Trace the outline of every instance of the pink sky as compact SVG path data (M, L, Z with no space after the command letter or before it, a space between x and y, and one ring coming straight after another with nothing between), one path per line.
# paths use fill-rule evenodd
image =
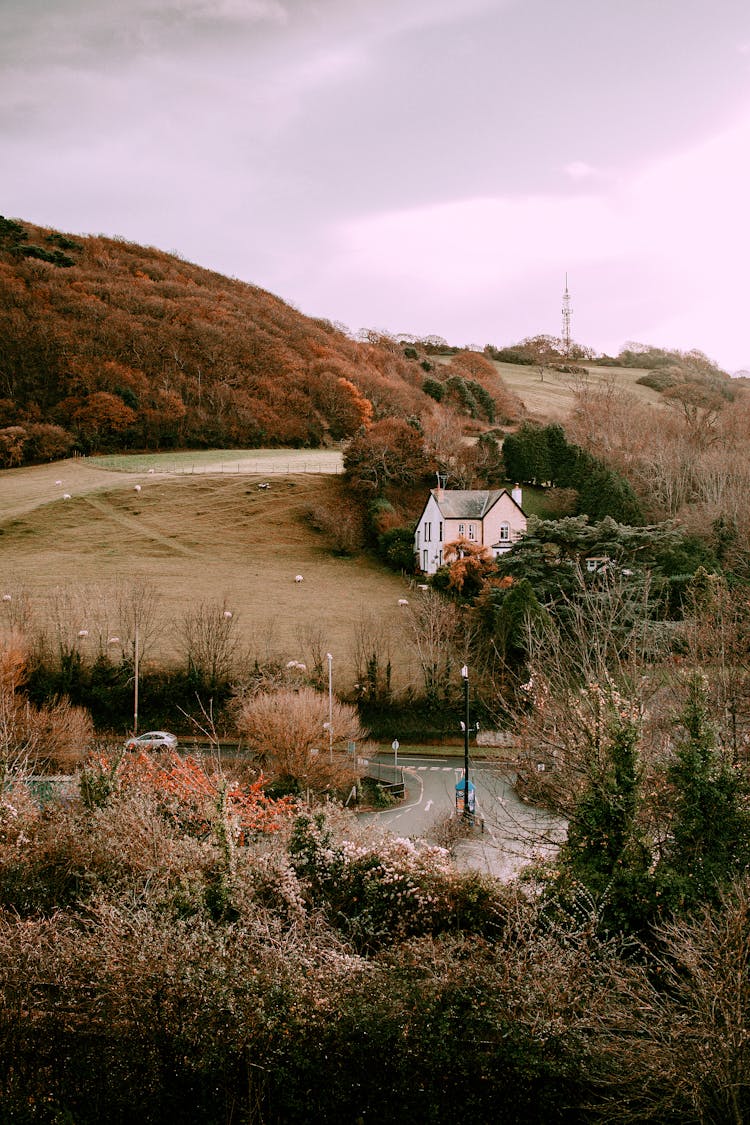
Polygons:
M569 274L575 339L601 351L616 352L628 341L704 351L730 371L749 366L747 204L750 155L750 7L742 0L632 0L626 5L596 0L333 0L64 0L4 0L4 31L0 47L0 136L4 158L0 213L74 232L111 234L178 252L193 261L269 289L306 312L360 328L445 337L455 344L506 344L536 332L559 333L562 288Z

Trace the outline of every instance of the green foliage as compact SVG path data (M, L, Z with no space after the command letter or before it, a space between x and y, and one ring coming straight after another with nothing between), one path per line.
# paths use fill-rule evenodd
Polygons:
M484 349L487 355L493 360L500 362L530 366L535 362L534 358L520 345L516 345L500 348L489 345Z
M586 515L553 520L542 520L530 516L526 535L498 563L499 574L529 580L540 603L559 602L563 597L574 595L581 573L587 582L595 584L599 581L597 573L586 571L585 560L590 557L604 559L607 567L619 573L630 572L626 577L634 589L648 577L654 599L662 598L665 585L665 571L684 539L684 534L676 525L669 523L640 527L621 524L608 517L592 524Z
M289 844L289 856L295 871L305 887L310 906L323 908L332 924L340 928L360 952L372 952L395 941L418 935L435 934L460 927L466 932L470 925L485 933L493 933L499 925L499 901L489 882L482 883L480 891L475 877L471 877L469 889L464 888L465 879L452 874L446 851L422 843L395 838L383 839L377 848L363 844L335 844L324 817L303 815L296 818Z
M45 261L61 267L69 268L75 265L75 260L58 249L51 251L39 246L32 244L25 244L18 247L24 257Z
M526 630L529 619L539 618L543 612L531 583L524 578L507 585L488 584L475 603L475 615L484 646L492 652L504 667L519 671L524 664L527 655Z
M546 484L565 489L575 489L577 493L576 511L598 521L609 515L620 523L636 524L642 522L642 512L635 493L624 477L576 445L567 442L562 428L557 423L544 427L525 422L517 432L506 437L503 444L503 457L507 478L521 483Z
M667 777L673 788L671 832L657 874L665 888L667 897L674 909L687 910L702 902L716 902L720 893L739 875L746 871L750 862L750 813L747 784L743 774L716 745L715 734L709 719L706 684L696 675L689 681L687 702L680 716L683 731L674 760L668 768Z
M651 854L638 823L640 779L637 755L639 728L634 721L620 718L617 713L619 704L602 697L601 733L596 758L590 764L585 787L572 814L561 858L562 867L569 879L584 886L599 904L599 923L607 933L645 934L654 912L655 890L650 870Z
M0 245L10 249L16 248L26 237L26 232L24 227L19 223L13 220L8 219L0 214Z
M445 384L438 380L433 378L428 378L423 381L422 390L437 402L442 402L445 392Z
M412 529L407 527L400 527L388 530L379 535L377 548L379 557L389 566L396 571L404 571L410 574L414 572L415 567L414 534Z
M668 371L662 370L650 372L640 377L636 381L638 384L643 385L660 392L675 384L675 376Z

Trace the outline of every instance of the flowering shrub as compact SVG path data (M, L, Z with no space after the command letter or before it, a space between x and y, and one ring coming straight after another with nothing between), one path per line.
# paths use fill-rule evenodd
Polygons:
M203 762L191 756L182 757L175 752L152 754L142 751L136 754L122 755L117 759L104 754L89 764L88 789L96 790L96 777L106 779L110 787L123 789L132 788L153 793L157 796L164 811L189 834L202 837L209 834L219 811L230 832L234 844L245 844L254 834L276 833L293 813L294 803L290 797L272 798L263 793L263 777L248 785L229 782L218 773L209 772Z
M346 840L334 844L331 832L322 814L314 818L304 815L295 820L289 847L293 867L303 881L313 902L323 905L331 921L346 933L360 950L368 950L413 936L434 933L455 927L459 915L476 914L475 908L482 895L463 887L468 878L453 871L449 855L445 849L419 841L387 836L380 840L364 844ZM489 894L479 913L487 907L492 914L498 902ZM477 882L473 875L468 881Z

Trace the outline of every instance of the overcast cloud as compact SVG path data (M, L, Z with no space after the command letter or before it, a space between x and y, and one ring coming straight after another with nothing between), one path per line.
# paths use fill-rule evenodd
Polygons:
M307 312L360 328L445 337L456 344L505 344L537 332L560 333L561 290L569 274L575 339L603 351L617 351L628 340L704 351L732 371L749 365L748 304L750 141L750 5L740 0L338 0L0 0L0 89L1 213L75 233L105 233L175 251L197 263L263 286Z

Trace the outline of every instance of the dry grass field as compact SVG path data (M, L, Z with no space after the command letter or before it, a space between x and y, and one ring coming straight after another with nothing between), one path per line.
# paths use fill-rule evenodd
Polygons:
M0 473L0 593L27 591L37 620L49 619L59 591L70 592L81 607L69 629L88 629L87 644L116 624L99 620L115 598L109 594L122 581L149 585L156 590L164 629L156 656L174 656L176 628L188 607L211 601L224 604L234 615L244 648L261 659L270 654L308 662L304 631L316 633L323 650L334 653L334 675L341 688L352 686L351 650L354 624L366 613L393 629L396 652L400 621L397 600L407 592L404 580L370 560L332 557L325 541L307 526L305 512L338 484L330 472L274 475L269 463L263 476L242 472L210 472L206 461L201 472L149 472L172 456L151 457L140 472L103 470L94 461L78 460ZM284 467L297 456L301 467L305 454L284 453ZM400 680L408 673L402 660ZM268 489L257 488L268 478Z
M546 422L557 421L564 422L572 407L576 393L585 385L594 388L611 385L634 395L641 401L662 408L661 394L636 382L646 373L645 369L614 367L586 366L587 376L575 375L545 370L543 382L536 367L516 364L495 363L506 387L522 400L530 417Z
M586 365L586 375L564 373L546 369L542 380L538 367L528 365L513 364L494 361L494 365L505 387L521 400L530 419L544 423L555 422L564 422L573 407L576 394L585 386L593 388L612 386L632 394L638 399L659 408L663 405L661 395L649 387L638 384L637 380L647 373L646 369ZM440 364L450 363L450 356L436 356L431 359Z
M88 630L87 646L117 624L108 619L117 585L133 583L156 591L163 629L152 658L174 658L178 651L177 632L187 609L212 601L232 611L244 650L262 660L271 655L310 662L310 636L317 636L318 648L333 652L336 686L346 690L353 682L352 650L355 624L368 615L390 632L395 683L403 685L414 675L402 634L403 612L396 603L407 591L405 582L372 560L336 558L304 519L308 510L336 490L335 474L342 472L341 452L333 450L223 450L180 453L126 455L75 460L0 472L0 594L26 591L32 608L32 625L48 624L60 600L79 605L69 630ZM546 371L543 382L534 367L496 364L506 386L521 398L529 415L542 421L565 419L580 383L575 377ZM640 370L591 367L590 384L614 384L658 405L659 395L636 383ZM0 602L7 619L10 604Z

